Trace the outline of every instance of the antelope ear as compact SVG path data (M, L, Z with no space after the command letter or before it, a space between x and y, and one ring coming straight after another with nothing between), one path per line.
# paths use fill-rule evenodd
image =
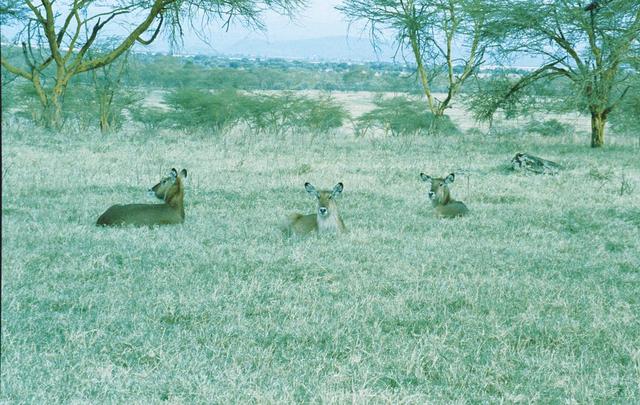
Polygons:
M453 173L451 173L445 178L444 183L447 184L453 183L455 179L455 174Z
M422 181L427 182L432 182L432 178L424 173L420 173L420 177Z
M308 193L315 197L319 197L319 194L315 187L314 187L311 183L307 182L305 184L305 189L307 192Z
M176 169L174 168L172 168L169 174L172 178L176 178L178 175L178 173Z
M179 175L180 177L185 178L187 177L187 171L186 169L182 169Z
M338 182L334 187L331 194L333 198L341 194L343 190L344 186L342 182Z

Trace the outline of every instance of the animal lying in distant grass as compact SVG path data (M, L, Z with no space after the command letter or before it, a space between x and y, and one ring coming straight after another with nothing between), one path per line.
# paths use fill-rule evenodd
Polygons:
M283 229L286 235L302 235L316 232L320 234L331 233L341 233L346 231L345 226L339 214L335 199L343 192L343 183L337 183L332 190L318 190L311 184L307 182L305 185L306 192L317 199L317 208L316 213L305 215L298 213L291 214L288 219Z
M437 216L449 218L466 215L468 213L468 209L463 202L454 200L450 195L449 184L453 183L455 179L455 175L453 172L444 178L434 178L424 173L420 173L420 178L425 182L429 183L430 187L427 196L434 208Z
M531 172L538 174L557 174L561 167L557 163L528 154L519 152L514 157L511 161L512 167L514 170Z
M114 205L107 209L98 219L96 224L112 226L125 225L147 226L183 223L185 215L183 202L184 196L184 182L187 176L187 172L184 168L179 174L174 167L166 178L163 179L149 190L159 199L165 201L160 204L138 204Z

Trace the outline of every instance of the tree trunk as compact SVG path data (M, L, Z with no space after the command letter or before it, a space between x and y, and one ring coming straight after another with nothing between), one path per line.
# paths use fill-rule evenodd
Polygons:
M52 91L51 97L49 97L47 105L45 106L44 117L44 124L46 128L57 130L61 128L63 123L63 119L62 115L64 94L66 90L66 83L57 82Z
M596 111L591 111L591 125L592 129L591 142L591 147L595 148L604 146L604 140L606 119L606 115L604 112Z
M43 123L44 127L48 129L52 129L56 130L61 128L62 124L62 106L60 100L55 96L50 98L48 104L45 106L43 106Z
M434 102L430 87L429 82L428 76L423 64L422 57L420 49L416 32L410 31L409 36L413 53L416 60L417 70L423 89L424 95L426 96L428 105L430 111L435 114L436 110L436 106Z
M99 105L100 125L100 130L102 135L105 135L109 133L111 129L111 122L110 118L111 114L110 108L111 109L110 103L108 97L108 95L104 94L99 94L100 101Z
M438 108L434 113L433 118L429 126L428 131L429 134L437 134L440 130L441 126L441 122L445 119L444 108Z
M107 135L110 131L110 124L107 116L106 116L102 114L100 116L100 130L102 135Z

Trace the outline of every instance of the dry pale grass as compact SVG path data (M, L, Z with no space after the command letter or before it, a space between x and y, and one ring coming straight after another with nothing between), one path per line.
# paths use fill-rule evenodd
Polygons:
M259 137L238 131L228 134L127 131L104 138L96 134L51 134L5 119L2 143L2 366L1 403L162 403L327 402L331 403L520 402L640 402L640 173L637 140L613 135L602 151L587 148L587 134L566 137L468 135L396 138L355 138L347 130L324 136ZM169 227L105 229L93 226L98 215L112 203L146 202L145 190L171 167L189 169L185 224ZM326 188L342 180L346 188L338 204L350 233L337 238L283 238L276 226L292 211L311 212L314 203L303 190L305 180ZM427 203L419 171L436 174L459 172L451 192L470 207L470 216L453 220L436 219ZM507 161L520 149L560 162L565 168L558 176L538 176L510 173Z

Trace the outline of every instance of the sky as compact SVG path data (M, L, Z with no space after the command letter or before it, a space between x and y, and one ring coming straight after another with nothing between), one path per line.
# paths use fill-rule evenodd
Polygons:
M292 18L280 15L272 11L267 11L262 15L266 30L260 31L245 27L238 23L230 25L228 31L222 28L223 20L213 20L202 34L204 40L191 29L188 23L183 24L184 33L182 46L172 50L167 39L161 36L148 46L136 45L136 50L151 52L173 52L181 54L207 54L244 55L248 56L348 60L373 60L392 61L396 49L390 44L382 45L380 52L374 51L368 40L368 32L363 30L363 24L359 22L351 26L344 16L334 8L343 0L307 0L307 7L296 13ZM2 26L3 37L12 38L17 31L17 27ZM110 24L109 35L123 35L127 32L116 24ZM535 61L525 61L516 64L522 66L535 65ZM63 1L56 4L62 5ZM143 37L148 38L148 33Z
M266 15L265 21L267 24L268 31L264 34L272 40L279 41L297 39L304 39L331 36L343 36L347 34L348 24L343 15L334 8L342 2L338 0L311 0L307 8L295 16L294 20L290 21L288 17L280 16L272 12Z
M346 36L348 29L348 22L344 19L343 15L333 8L343 2L340 0L307 0L307 6L301 11L297 12L293 20L286 16L280 15L272 11L267 11L263 15L267 28L266 32L259 32L243 27L238 24L232 25L228 32L221 29L222 21L216 21L211 28L212 39L227 42L236 42L247 37L265 39L271 41L283 41L333 36ZM2 27L3 34L8 37L17 31L16 27ZM196 38L193 42L199 42Z
M267 30L261 32L244 27L239 24L233 24L227 32L221 28L222 22L217 20L210 26L206 35L209 45L192 32L185 32L183 52L206 51L206 49L218 51L226 51L236 43L247 40L259 40L271 42L293 41L316 38L346 36L357 38L367 38L367 34L362 32L361 28L351 27L342 14L334 8L341 3L341 0L308 0L306 8L296 14L292 19L287 16L283 16L271 11L264 12L263 19ZM149 50L168 50L169 46L166 40L162 39L156 42Z

